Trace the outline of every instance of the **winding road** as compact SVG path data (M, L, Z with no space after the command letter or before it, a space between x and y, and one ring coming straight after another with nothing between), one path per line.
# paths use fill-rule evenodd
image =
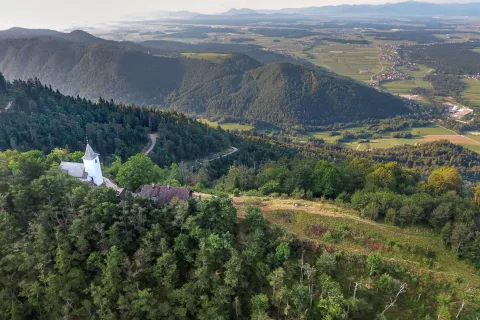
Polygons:
M152 133L148 135L148 136L150 140L149 144L146 148L144 152L145 155L149 155L153 150L156 144L159 134L157 133ZM220 153L216 156L210 159L206 160L203 161L208 162L210 162L220 158L226 157L237 152L238 152L239 149L235 147L231 146L230 146L227 153Z
M159 134L157 133L152 133L154 134L149 134L148 136L150 140L149 146L148 147L144 153L145 155L149 155L152 151L154 148L156 144L157 139L159 136Z

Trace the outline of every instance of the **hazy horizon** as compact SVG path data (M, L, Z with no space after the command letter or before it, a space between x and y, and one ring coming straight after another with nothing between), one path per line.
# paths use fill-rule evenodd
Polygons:
M379 4L400 2L404 1L358 0L347 0L343 1L327 0L321 2L314 0L298 0L294 2L285 0L225 0L221 1L215 0L205 0L201 2L192 0L179 0L168 3L159 3L153 0L138 0L133 2L125 0L85 0L81 2L66 2L62 0L50 0L38 1L28 0L21 2L14 0L7 0L0 12L0 30L16 27L35 28L47 28L61 30L77 27L85 27L95 24L106 23L130 19L158 11L188 11L200 13L221 13L233 8L268 9L272 10L286 8L300 8L304 7L349 4ZM476 2L480 0L434 0L421 2L442 3L467 3Z

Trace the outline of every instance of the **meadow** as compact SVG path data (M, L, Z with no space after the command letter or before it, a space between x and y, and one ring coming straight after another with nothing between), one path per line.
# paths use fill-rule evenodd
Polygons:
M378 149L385 149L403 145L412 145L425 143L442 140L448 140L453 143L461 145L473 151L480 153L480 136L466 135L458 135L453 131L437 125L430 125L428 126L413 128L408 128L399 131L405 132L409 132L413 135L413 139L396 138L392 138L390 133L384 133L381 138L375 139L371 139L370 142L363 143L359 143L356 141L349 141L342 144L347 148L359 150ZM328 144L336 143L340 136L330 136L330 132L311 132L309 136L324 140ZM351 132L363 130L369 133L369 130L365 127L346 128L345 130Z
M221 123L210 121L209 120L204 118L201 118L196 120L215 128L218 126L225 130L231 130L248 131L254 128L250 125L237 123Z
M463 97L469 100L471 104L476 105L480 105L480 81L472 79L463 79L463 81L467 84L467 88L466 90L462 92L462 97Z

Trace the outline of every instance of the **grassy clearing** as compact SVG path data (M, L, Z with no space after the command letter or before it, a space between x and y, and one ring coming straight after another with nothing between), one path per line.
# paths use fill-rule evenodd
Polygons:
M382 87L389 91L389 92L400 95L405 95L410 94L412 89L419 87L429 89L432 87L428 81L418 80L402 80L400 81L394 81L382 83Z
M233 54L223 53L182 53L181 55L184 57L193 59L206 60L218 63L222 62L226 59L231 57L232 55Z
M480 105L480 81L479 81L472 79L463 79L463 81L467 84L467 88L466 90L462 92L462 97L463 97L469 100L472 104L476 105Z
M218 126L225 130L231 130L248 131L252 129L254 128L250 125L235 123L223 123L219 124L218 122L209 121L208 119L200 118L198 121L208 125L215 128Z
M240 215L244 214L249 205L259 205L267 219L286 228L291 232L301 237L316 241L338 250L350 252L360 252L368 254L379 249L384 257L394 259L407 266L418 275L423 275L430 272L434 273L436 279L449 281L453 283L459 278L464 279L463 283L458 285L460 290L470 287L480 291L480 277L472 267L457 259L453 253L444 247L440 236L428 228L418 227L401 228L361 218L351 209L344 208L329 202L315 202L302 200L247 197L233 198ZM324 232L329 231L334 232L343 226L347 226L350 235L336 243L328 242L323 238ZM422 253L428 250L434 252L435 256L432 263ZM323 231L319 233L311 232L313 226ZM412 251L408 248L417 248ZM372 243L376 244L372 248Z
M432 125L430 126L423 127L417 128L412 128L411 133L415 136L436 135L448 135L457 134L453 131L437 125Z

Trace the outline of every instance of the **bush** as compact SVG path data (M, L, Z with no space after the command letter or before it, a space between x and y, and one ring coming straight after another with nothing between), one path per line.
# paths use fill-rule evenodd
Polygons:
M281 189L280 183L277 181L269 181L263 185L259 190L263 195L268 195L270 194L279 192Z
M304 199L305 197L305 190L303 189L301 189L297 187L292 193L292 197L296 199Z
M261 192L258 190L252 189L254 190L249 190L245 192L245 195L248 196L255 197L259 197L263 196L262 192Z
M233 195L235 197L239 197L240 195L240 191L237 187L235 190L234 188Z
M369 203L361 212L362 217L365 217L374 220L378 220L380 217L380 206L376 203Z

